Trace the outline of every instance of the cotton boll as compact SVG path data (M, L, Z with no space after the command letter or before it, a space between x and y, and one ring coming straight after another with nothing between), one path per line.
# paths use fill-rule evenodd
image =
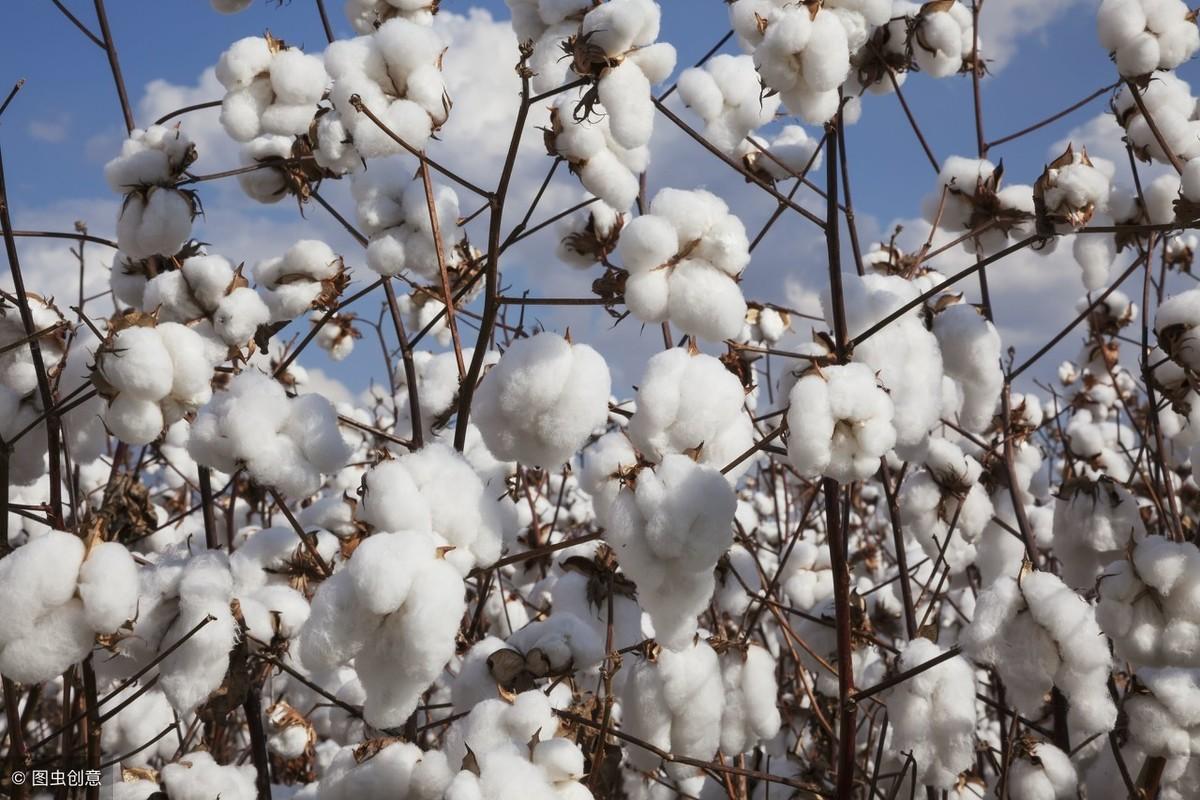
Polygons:
M854 363L824 368L822 375L810 374L797 381L790 394L788 458L801 474L812 476L823 475L842 481L866 479L876 472L881 458L896 442L896 431L892 423L894 408L888 395L877 385L874 374L866 365Z
M1078 781L1075 768L1068 755L1050 743L1042 741L1029 746L1028 758L1022 757L1013 760L1011 776L1013 796L1027 800L1065 800L1076 796Z
M101 542L94 547L80 569L78 592L83 604L88 625L94 630L101 633L111 633L136 615L138 576L136 564L123 545L116 542Z
M1106 287L1111 266L1116 256L1115 244L1110 237L1101 235L1076 235L1073 245L1073 255L1082 270L1082 279L1084 287L1087 291L1097 291Z
M753 749L759 742L773 738L779 731L781 720L776 703L778 690L775 675L776 663L767 650L751 643L743 652L732 649L723 654L720 661L725 694L721 726L721 751L729 755L744 753Z
M1141 2L1129 2L1129 0L1104 0L1097 14L1097 24L1099 39L1102 47L1111 52L1126 45L1146 29L1146 15Z
M213 314L212 318L214 329L224 342L234 347L242 347L252 338L259 327L267 323L270 318L270 311L257 292L247 287L238 287L222 299Z
M309 55L295 49L287 49L278 53L272 58L269 70L271 84L278 102L291 105L315 104L321 99L327 78L322 60L315 56Z
M269 69L272 56L267 40L261 37L247 37L237 41L221 55L215 68L217 80L227 89L234 89L246 87L255 77Z
M649 142L653 127L654 109L650 99L650 82L635 63L627 61L607 71L597 84L600 101L610 116L610 130L615 140L624 147L633 148L645 145Z
M170 797L180 800L205 800L209 798L219 797L223 800L254 800L258 795L256 787L256 774L254 766L249 764L238 766L233 765L219 766L208 752L199 750L188 754L173 763L167 764L161 771L162 781Z
M719 341L736 337L742 326L746 313L746 304L739 287L706 262L690 259L679 263L669 280L668 316L683 331L709 341Z
M174 255L190 237L194 211L192 203L184 193L175 189L160 187L152 187L147 190L128 195L118 218L117 236L120 249L131 257L139 259L157 255Z
M609 205L622 210L627 209L633 204L638 192L638 179L610 151L602 150L586 161L579 174L581 182L588 191L603 199Z
M918 782L937 788L949 788L957 782L960 773L970 768L973 762L976 721L975 702L976 682L973 668L964 657L956 656L923 672L915 679L899 684L887 701L889 718L894 726L892 745L897 751L911 752L916 766ZM902 671L914 668L942 655L944 651L926 638L914 638L901 652L897 669Z
M965 304L955 304L945 309L934 317L933 330L940 348L946 375L954 379L962 391L962 404L957 410L959 424L972 431L982 431L990 425L996 411L1004 378L1000 367L1001 341L995 326L973 307Z
M716 358L703 354L692 354L681 348L674 348L652 356L638 385L637 410L627 425L629 438L641 453L653 462L661 461L667 454L698 450L698 462L721 469L749 448L753 440L752 425L744 412L745 392L740 383ZM726 475L731 481L743 474L749 465L745 461Z
M552 468L570 459L592 432L603 425L608 416L607 405L610 388L610 377L604 359L587 345L574 345L552 333L542 333L533 337L515 341L485 378L476 395L476 422L490 451L499 458Z
M94 643L94 629L88 624L86 612L80 600L73 598L48 610L33 621L36 630L23 637L8 641L0 651L0 674L19 683L33 684L53 678L88 656Z

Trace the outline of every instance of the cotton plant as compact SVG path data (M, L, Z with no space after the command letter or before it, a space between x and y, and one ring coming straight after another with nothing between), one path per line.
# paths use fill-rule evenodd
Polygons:
M634 219L623 230L617 249L629 274L624 289L625 303L633 315L645 323L670 322L685 333L713 342L736 336L746 315L746 305L737 281L750 260L749 242L743 225L720 198L704 190L686 191L667 188L659 191L651 202L648 213Z

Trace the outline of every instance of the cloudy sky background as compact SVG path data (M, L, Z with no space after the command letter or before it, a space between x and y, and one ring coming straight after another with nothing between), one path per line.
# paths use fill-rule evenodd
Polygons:
M96 236L113 237L119 202L103 182L102 165L117 152L125 131L105 55L44 0L14 0L0 35L0 94L20 77L28 82L0 122L0 134L15 225L19 229L68 230L81 219ZM181 106L219 99L223 93L210 68L225 48L239 37L270 32L313 53L326 44L313 0L258 0L240 15L219 16L205 0L109 0L109 16L139 126ZM1038 121L1115 80L1115 69L1095 40L1095 0L988 0L980 27L991 74L983 80L985 130L990 141ZM495 186L519 97L516 46L503 0L443 0L437 26L451 43L444 65L455 109L430 155L482 186ZM846 132L853 197L864 248L903 225L902 241L915 247L929 231L920 217L921 200L932 192L935 176L893 95L865 97L862 120ZM236 263L278 255L298 238L323 238L344 255L360 281L372 279L360 249L320 207L310 203L302 217L292 199L264 207L246 198L233 178L199 186L205 212L193 234ZM1021 254L988 271L997 320L1019 363L1068 320L1083 289L1066 241L1054 255ZM824 242L815 226L789 211L768 234L743 277L746 297L808 307L825 282ZM656 122L648 187L706 188L724 197L754 236L776 204L661 117ZM1105 96L1034 134L991 151L993 161L1003 157L1007 181L1030 183L1069 140L1117 163L1117 182L1132 183L1122 145ZM632 317L616 327L600 307L537 309L533 320L597 346L612 358L616 392L637 382L644 360L663 346L657 327L643 329ZM970 80L964 76L939 80L916 74L903 90L937 157L976 155ZM539 296L586 296L595 273L575 271L555 260L553 227L508 252L502 264L504 285ZM728 29L724 0L660 0L665 15L661 37L677 46L680 69L697 61ZM20 246L28 288L59 297L62 308L76 301L77 264L66 243L24 239ZM505 231L519 220L551 163L540 141L545 112L535 108L529 120L514 180ZM348 396L384 374L372 330L348 360L335 366L314 346L301 362L342 382L347 390L327 383L334 395ZM210 173L237 166L237 145L225 137L213 108L183 116L184 129L197 143L200 156L192 171ZM561 169L534 217L535 222L580 200L583 190ZM110 250L89 244L87 294L106 290ZM1076 355L1079 336L1071 336L1031 376L1049 377L1060 360ZM347 180L323 185L321 194L353 219ZM948 274L973 262L957 247L934 264ZM327 0L338 37L353 35L336 0ZM91 2L64 0L86 24L97 30ZM380 305L374 297L354 309L374 321ZM486 214L468 228L476 243L484 242ZM820 210L821 198L802 190L800 202ZM675 98L669 104L689 122L699 123ZM1200 74L1191 63L1179 75L1194 82ZM463 213L475 210L475 198L462 193ZM809 322L795 321L796 335L808 338ZM962 286L976 300L974 279Z

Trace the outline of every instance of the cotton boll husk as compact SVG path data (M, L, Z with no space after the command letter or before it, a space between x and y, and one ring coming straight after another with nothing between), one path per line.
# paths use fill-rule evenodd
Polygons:
M103 416L105 426L121 441L137 446L149 444L159 437L165 424L162 410L156 402L135 397L126 393L120 393L107 407Z
M600 101L608 113L611 134L618 143L627 148L636 148L648 143L653 129L654 111L650 96L650 82L638 66L629 60L606 71L597 84Z
M32 684L47 680L67 670L71 665L84 659L91 652L94 641L94 632L88 621L82 602L72 597L64 603L54 606L33 621L35 630L20 638L9 640L0 650L0 674L19 683Z
M101 542L93 547L87 559L80 568L78 593L83 603L87 623L95 631L101 633L114 633L122 624L136 616L138 593L138 577L137 566L124 546L116 542Z

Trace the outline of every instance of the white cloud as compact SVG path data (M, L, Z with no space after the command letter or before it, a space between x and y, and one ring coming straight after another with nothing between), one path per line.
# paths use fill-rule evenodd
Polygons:
M52 118L36 120L31 120L28 124L28 132L31 138L40 141L50 143L59 143L66 140L69 132L70 122L70 115L65 113L59 113Z
M992 71L997 72L1004 68L1019 49L1019 44L1031 35L1038 34L1068 11L1077 6L1089 6L1080 14L1090 21L1093 15L1093 0L992 0L983 4L980 14L979 28L983 55Z

